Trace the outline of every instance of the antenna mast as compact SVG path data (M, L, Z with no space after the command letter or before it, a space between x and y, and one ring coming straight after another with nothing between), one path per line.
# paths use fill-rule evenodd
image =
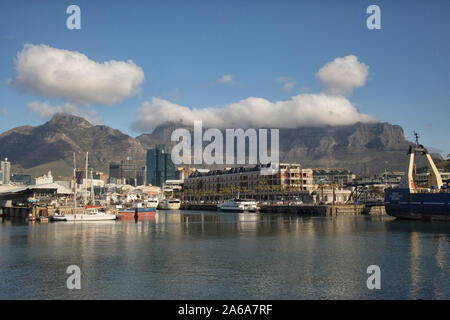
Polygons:
M417 146L419 146L419 134L418 133L414 131L415 141Z

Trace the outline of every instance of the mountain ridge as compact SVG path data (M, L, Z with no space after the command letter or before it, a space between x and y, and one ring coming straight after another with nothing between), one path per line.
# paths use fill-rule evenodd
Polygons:
M22 126L0 133L0 158L8 157L16 170L36 174L41 174L48 170L51 164L58 167L56 175L70 176L73 164L73 152L75 152L78 167L83 167L85 154L89 151L89 164L97 170L108 172L109 163L130 157L136 160L139 165L144 164L146 150L157 144L165 144L169 149L176 143L170 141L171 132L177 128L186 128L192 132L192 127L178 123L167 123L159 126L151 133L144 133L135 138L105 125L94 125L81 117L64 114L57 114L48 121L38 126ZM407 141L402 127L384 122L376 123L358 123L346 126L299 127L291 129L280 129L280 162L299 162L305 167L346 167L358 173L377 172L388 170L404 170L407 163L407 150L411 142Z

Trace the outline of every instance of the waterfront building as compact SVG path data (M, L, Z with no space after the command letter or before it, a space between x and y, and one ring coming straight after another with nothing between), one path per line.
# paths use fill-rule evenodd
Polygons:
M390 185L397 185L401 183L401 181L405 179L405 172L401 171L386 171L381 174L367 175L362 176L357 178L354 182L358 184L369 184Z
M175 180L175 167L171 159L171 155L166 149L164 145L157 145L152 149L147 150L146 164L147 166L147 182L155 186L162 187L166 180Z
M357 178L356 174L347 169L332 169L317 168L313 169L314 177L314 184L318 185L323 184L330 184L333 182L337 183L339 187L346 187L346 185L351 183Z
M197 170L202 170L200 169L193 168L189 166L180 166L182 167L177 167L175 173L175 179L180 180L183 184L185 180L185 179L191 175L191 174ZM207 173L210 170L206 170Z
M11 164L6 157L4 161L1 161L1 165L2 179L1 181L3 185L6 185L10 183L11 169Z
M280 170L276 173L272 175L261 175L261 166L259 165L252 167L240 167L228 168L221 170L212 170L205 172L197 170L188 177L184 182L184 189L195 192L199 191L212 194L220 192L226 189L236 190L242 193L254 194L264 192L265 194L268 190L275 191L309 191L313 189L313 173L312 169L303 169L300 164L280 164Z

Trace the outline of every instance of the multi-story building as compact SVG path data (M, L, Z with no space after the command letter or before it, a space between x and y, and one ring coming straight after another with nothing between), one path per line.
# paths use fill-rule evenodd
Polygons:
M337 183L340 187L344 187L348 184L352 183L357 177L355 174L347 169L313 169L314 175L314 184L318 185L323 183L324 184L330 184L333 182Z
M136 181L137 186L146 186L147 184L147 166L143 166L145 167L141 167L141 169L136 171Z
M171 155L166 149L164 145L157 145L152 149L147 150L146 164L147 166L147 182L155 186L162 187L166 180L175 180L175 167L171 159Z
M305 191L312 190L313 186L313 173L312 169L303 169L300 164L280 164L280 170L276 173L272 175L261 175L261 166L247 167L239 167L229 168L222 170L213 170L206 172L196 171L187 178L184 182L184 186L186 190L197 191L201 191L215 193L227 188L238 188L244 192L260 192L268 188L288 191L297 190L301 190Z
M11 164L6 157L5 160L1 162L2 181L2 184L6 185L10 183L11 169Z
M108 180L110 183L127 184L135 186L137 185L137 174L136 165L135 161L128 157L125 160L121 160L120 163L116 162L109 163L109 178Z

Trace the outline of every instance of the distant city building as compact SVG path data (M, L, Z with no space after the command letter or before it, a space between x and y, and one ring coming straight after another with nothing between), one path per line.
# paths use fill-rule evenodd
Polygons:
M88 178L87 180L85 179L83 179L82 184L83 188L85 188L98 187L103 188L105 184L103 180L97 179L92 179Z
M47 172L49 173L43 175L42 177L38 177L33 180L33 185L50 184L54 182L53 177L51 173L51 171Z
M112 179L121 179L121 170L120 163L112 162L114 163L110 163L109 168L109 178Z
M128 157L127 156L126 160L121 160L121 179L125 179L126 183L131 185L136 186L136 166L135 162Z
M111 183L123 184L127 184L135 186L137 185L137 174L136 165L135 161L128 157L126 160L121 160L120 163L114 162L109 164L109 176L108 181Z
M5 160L1 162L2 180L1 180L4 185L8 184L10 183L11 169L11 164L6 157Z
M147 182L155 186L162 187L166 180L175 180L175 167L171 159L171 154L166 150L164 145L156 145L155 148L147 150L146 164L147 166Z
M31 185L32 181L32 176L27 174L13 174L10 179L12 183L27 185Z
M147 167L145 166L138 170L136 172L136 185L139 186L146 186L147 184Z

